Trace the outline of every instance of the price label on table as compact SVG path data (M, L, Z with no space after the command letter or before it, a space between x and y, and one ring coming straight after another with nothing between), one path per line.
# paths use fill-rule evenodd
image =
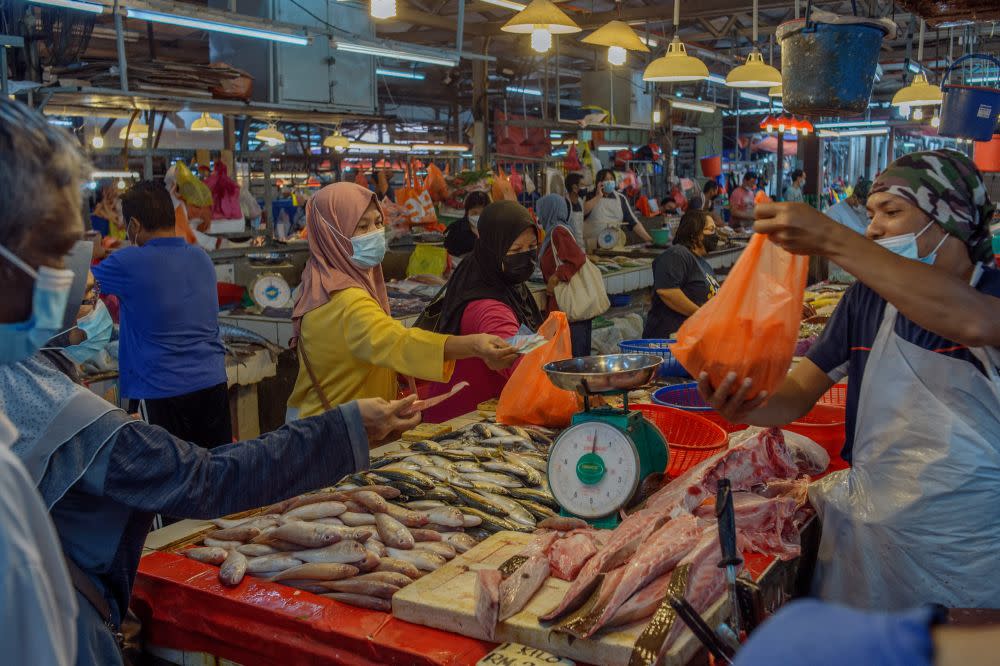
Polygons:
M575 666L575 662L549 653L542 650L515 643L503 643L477 662L477 666Z

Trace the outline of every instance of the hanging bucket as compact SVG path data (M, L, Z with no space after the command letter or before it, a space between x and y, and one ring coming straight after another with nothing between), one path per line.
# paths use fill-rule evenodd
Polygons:
M819 11L810 13L811 7L807 7L805 18L789 21L780 25L775 33L781 45L782 101L785 110L793 114L814 116L823 115L833 116L861 114L868 109L883 37L893 31L891 25L880 19L857 19L853 17L842 17Z
M704 157L700 159L700 164L703 176L707 178L715 178L721 175L722 171L721 160L721 155L715 155L717 156Z
M990 141L995 130L1000 111L1000 89L990 88L980 86L952 85L946 83L949 75L961 62L974 58L985 59L1000 67L1000 60L985 54L970 54L957 59L947 70L941 84L943 99L940 114L939 136L984 141Z
M993 135L991 140L983 142L976 142L973 157L975 165L983 172L1000 172L1000 132Z

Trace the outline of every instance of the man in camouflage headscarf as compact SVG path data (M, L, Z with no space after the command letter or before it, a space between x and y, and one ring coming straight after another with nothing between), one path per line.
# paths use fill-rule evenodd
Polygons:
M967 156L954 150L943 149L908 154L894 161L876 179L871 189L871 194L884 192L902 197L920 209L947 232L965 243L972 261L987 261L991 254L988 228L993 212L981 173Z

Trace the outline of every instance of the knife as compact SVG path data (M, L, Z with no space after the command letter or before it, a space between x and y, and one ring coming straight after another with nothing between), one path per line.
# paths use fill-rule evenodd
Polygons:
M729 591L731 611L731 625L737 636L741 635L740 605L737 590L737 569L743 562L737 551L735 518L731 485L729 478L723 478L718 482L716 500L716 513L722 558L718 565L721 568L725 568Z

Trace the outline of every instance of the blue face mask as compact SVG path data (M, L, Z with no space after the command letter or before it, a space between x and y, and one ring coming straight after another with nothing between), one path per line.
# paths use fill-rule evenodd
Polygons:
M931 221L918 234L908 233L877 240L875 242L890 251L902 257L919 261L929 265L934 265L936 258L936 253L948 237L946 234L936 247L928 254L923 257L919 256L917 243L917 239L927 231L935 222Z
M0 244L0 255L9 261L34 279L31 317L27 321L0 324L0 364L4 365L16 363L30 357L49 340L61 332L66 306L74 276L73 271L42 266L36 271L5 247Z
M79 344L66 347L61 350L64 355L77 364L81 364L98 355L107 345L111 340L114 327L114 323L106 307L102 301L98 300L95 305L93 312L77 321L77 327L87 335L86 339Z
M612 194L615 190L615 181L602 181L602 187L604 194Z
M353 254L351 261L362 268L371 268L381 263L386 253L386 239L383 229L378 229L369 233L351 238Z

